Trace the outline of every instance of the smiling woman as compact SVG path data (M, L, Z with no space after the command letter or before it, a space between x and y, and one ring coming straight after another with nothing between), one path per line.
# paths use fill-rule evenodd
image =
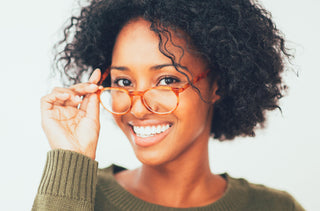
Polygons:
M203 79L194 84L198 89L201 95L206 101L201 100L199 93L192 89L185 89L185 91L180 93L179 100L179 105L173 109L166 115L157 115L150 111L141 101L136 98L133 101L130 114L114 117L119 126L128 138L139 160L146 164L154 166L169 162L191 165L184 155L191 153L196 153L192 157L197 158L203 161L201 154L207 151L208 141L210 134L210 124L212 120L213 104L218 98L215 93L216 89L216 85L211 85L207 79ZM151 67L169 63L170 59L164 55L158 50L159 42L159 37L153 32L149 30L151 23L140 18L132 20L124 26L118 35L113 49L112 58L112 66L124 66L127 71L123 71L111 70L110 74L112 87L121 87L127 90L146 90L152 87L169 87L178 89L189 83L188 82L185 75L180 73L172 66L165 66L161 69L155 70ZM189 71L180 70L191 77L200 75L206 71L206 62L186 51L178 64ZM165 98L163 91L158 97L161 102L158 102L156 97L152 97L154 110L159 110L165 104L171 106L177 104L177 98L174 93ZM162 133L152 135L152 131L147 132L148 128L163 126L170 126ZM186 50L186 46L183 43L183 39L179 39L172 35L172 42ZM178 58L180 48L171 45L170 52ZM144 132L142 136L134 132L134 127L140 127ZM130 82L125 85L118 83L114 83L120 80L125 80ZM201 147L190 147L194 145L201 145ZM145 95L143 99L147 99Z
M52 149L48 154L47 164L32 210L179 210L184 207L191 210L303 210L303 208L286 192L251 183L243 179L232 178L227 173L218 175L211 172L209 165L208 144L210 136L220 140L230 140L237 136L244 135L254 136L254 131L257 125L262 126L265 120L264 112L278 108L278 99L282 97L283 82L280 75L286 59L290 57L286 50L284 40L264 9L248 0L226 1L219 0L199 1L166 0L162 1L144 0L128 1L122 0L108 1L92 0L88 6L83 8L79 17L72 17L70 26L65 29L65 38L61 43L65 49L56 55L57 64L62 66L67 80L71 83L69 88L57 88L41 99L42 125ZM99 110L99 103L112 114L117 124L127 137L138 159L142 162L142 166L132 171L113 165L105 169L97 169L95 158L100 129ZM79 83L83 73L94 69L87 83Z

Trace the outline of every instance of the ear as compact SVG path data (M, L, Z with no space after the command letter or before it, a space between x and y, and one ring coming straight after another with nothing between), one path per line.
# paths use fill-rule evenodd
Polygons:
M211 96L210 100L212 104L213 104L221 98L220 95L219 95L216 93L218 89L218 84L216 79L212 85L211 90Z

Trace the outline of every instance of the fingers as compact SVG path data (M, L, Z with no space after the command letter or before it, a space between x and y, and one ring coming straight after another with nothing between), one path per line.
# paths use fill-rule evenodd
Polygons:
M41 110L50 110L52 109L54 104L63 104L66 100L70 98L70 95L67 93L55 93L57 94L52 93L50 94L45 96L41 98Z
M96 92L99 88L97 84L100 80L101 76L101 72L100 69L95 69L89 79L87 83L82 83L76 84L70 87L71 90L75 92L79 95L84 95Z
M80 110L87 110L88 102L91 98L89 96L94 93L98 91L99 87L95 84L99 82L101 75L101 71L97 68L92 74L87 83L82 83L76 84L68 88L57 87L53 89L52 93L49 94L41 98L41 110L50 110L54 108L54 105L78 107L78 106L81 102ZM84 99L82 101L82 95ZM93 97L97 99L97 96Z
M77 107L82 101L82 99L78 96L72 96L68 93L51 93L41 98L41 111L43 112L54 109L54 106L68 106Z
M88 94L95 93L99 88L98 86L94 84L85 83L81 83L71 86L70 88L66 88L58 87L54 88L51 94L53 95L52 98L53 100L53 96L61 94L67 94L70 96L69 97L65 99L64 105L75 106L77 106L81 101L81 97L86 95ZM60 104L62 104L58 101L57 103Z
M98 85L94 84L86 83L78 83L80 84L76 84L70 87L69 89L79 95L83 95L92 93L96 92L99 88Z
M90 77L88 82L90 83L97 84L100 80L101 76L101 72L100 69L95 69L92 74L91 77Z
M86 115L88 118L95 119L99 116L99 110L100 112L99 104L99 100L97 94L89 94L84 98L83 102L80 107L81 110L85 110L86 111Z
M99 110L100 112L99 105L99 100L97 94L93 93L89 94L87 94L84 98L82 103L81 104L79 109L86 111L87 117L94 119L99 116ZM93 84L97 84L100 80L101 76L101 72L100 69L96 69L92 74L90 77L88 82ZM96 89L95 87L94 89ZM99 87L98 88L99 90Z

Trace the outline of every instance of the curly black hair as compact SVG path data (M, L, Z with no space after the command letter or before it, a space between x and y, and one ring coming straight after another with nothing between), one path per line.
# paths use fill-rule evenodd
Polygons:
M255 136L254 130L258 124L262 128L265 121L265 111L279 108L278 101L282 96L286 87L282 81L281 74L287 61L292 57L285 45L284 37L275 25L271 18L271 14L262 7L259 3L248 0L124 0L91 0L87 6L83 6L79 15L71 17L70 22L64 29L64 39L56 44L56 49L61 48L57 53L55 59L56 66L67 78L69 85L80 82L83 74L96 68L104 70L111 65L111 56L116 37L122 27L132 19L140 17L152 23L150 29L158 34L160 39L159 50L166 56L170 58L173 64L178 64L177 58L166 49L164 43L171 39L170 29L176 33L180 30L189 36L188 42L204 57L214 74L210 74L211 78L216 76L219 88L217 92L221 97L214 107L214 115L211 128L211 134L218 140L231 140L237 136Z

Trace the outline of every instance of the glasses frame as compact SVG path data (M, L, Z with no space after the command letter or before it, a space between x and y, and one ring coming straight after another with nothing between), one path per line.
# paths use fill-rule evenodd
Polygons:
M200 74L190 82L186 84L182 87L181 88L177 88L166 86L156 87L152 87L143 91L129 91L126 89L115 87L106 87L100 88L97 92L99 99L100 102L104 109L105 109L111 113L117 115L124 115L131 111L133 104L133 97L138 96L140 97L141 102L145 107L149 111L156 114L161 115L165 115L173 113L177 108L179 104L179 94L181 93L191 86L191 83L195 83L202 79L206 78L208 76L209 70L206 71ZM177 98L177 103L175 107L175 108L170 111L164 113L162 112L160 113L152 110L145 101L143 95L147 92L152 89L167 89L175 93L175 94ZM104 106L101 99L101 93L106 90L118 90L126 92L130 98L131 103L130 107L127 111L122 113L118 113L111 111ZM107 68L105 72L103 74L100 81L99 81L98 85L101 85L104 80L106 79L110 72L110 68Z

